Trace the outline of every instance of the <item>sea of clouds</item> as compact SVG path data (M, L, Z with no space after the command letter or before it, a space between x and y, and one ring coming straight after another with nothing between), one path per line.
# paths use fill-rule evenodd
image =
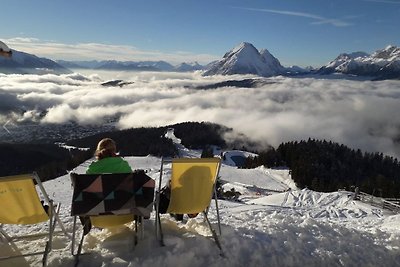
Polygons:
M334 79L330 77L299 77L295 78L279 77L269 78L267 84L257 88L222 87L216 89L200 90L195 87L231 80L241 80L252 76L220 76L202 77L200 73L140 72L100 72L82 71L67 75L8 75L0 74L0 123L14 123L34 121L45 123L62 123L73 121L82 124L103 124L106 118L117 117L117 127L123 129L133 127L162 126L189 121L207 121L221 124L233 128L236 132L244 134L252 140L270 144L276 147L282 142L312 138L330 140L364 151L379 152L400 158L400 119L398 115L400 103L400 81L360 81L348 79ZM115 78L134 83L121 87L105 87L100 84Z

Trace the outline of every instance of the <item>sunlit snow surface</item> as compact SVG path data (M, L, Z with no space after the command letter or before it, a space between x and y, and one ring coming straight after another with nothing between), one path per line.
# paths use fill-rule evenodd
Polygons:
M168 215L162 215L162 221L166 246L161 247L155 237L154 212L149 220L145 220L145 236L136 247L133 247L132 226L112 230L92 230L85 240L83 250L92 254L81 256L80 266L252 266L400 266L400 215L395 215L381 209L353 200L351 192L320 193L305 189L298 190L291 179L288 170L259 168L247 170L223 164L220 174L226 190L233 188L243 194L239 198L240 202L219 201L222 229L221 241L225 256L221 256L201 215L193 219L185 218L184 222L176 222ZM44 183L45 188L53 199L62 203L60 216L68 231L72 231L73 219L70 215L70 207L72 192L69 176L66 175ZM70 252L71 241L58 232L54 239L53 249L48 258L49 266L73 266L74 259ZM158 183L161 159L155 157L126 157L133 168L145 169ZM24 259L17 259L0 262L0 266L40 266L41 256ZM46 227L44 225L28 227L5 226L5 230L12 234L35 233ZM17 242L18 247L25 251L37 251L43 244L43 238L36 238L26 242ZM216 226L216 213L213 203L209 215L212 224ZM3 242L0 246L0 255L7 253L12 248ZM87 161L73 171L83 173L91 161ZM198 151L190 151L181 146L185 155L199 155ZM163 171L167 177L170 172L170 165Z

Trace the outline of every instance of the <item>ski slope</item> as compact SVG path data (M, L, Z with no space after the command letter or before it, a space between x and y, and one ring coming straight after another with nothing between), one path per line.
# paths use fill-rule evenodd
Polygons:
M80 266L193 266L324 266L400 266L400 216L372 206L353 200L352 193L346 191L327 193L316 192L306 189L298 190L290 177L288 169L268 169L263 167L247 170L223 164L220 175L227 191L232 187L241 194L237 202L219 200L222 229L221 243L226 257L220 257L218 249L211 239L209 231L201 216L191 219L185 218L183 222L176 222L168 215L162 215L162 221L166 246L161 247L155 238L154 211L149 220L145 220L145 236L136 247L132 246L132 225L110 230L93 229L85 239L83 250L92 254L81 256ZM68 231L72 231L73 219L70 215L70 206L72 195L71 183L68 174L43 184L51 197L62 204L60 216ZM54 236L54 246L48 258L48 266L57 266L66 267L73 266L74 260L70 253L71 241L60 233ZM145 169L148 175L159 182L161 159L153 156L145 157L127 157L126 159L134 169ZM41 256L0 261L0 266L40 266ZM45 224L28 227L5 226L4 228L9 234L34 233L44 228ZM37 251L43 245L44 239L37 238L28 243L21 241L17 242L18 247L24 251ZM11 252L13 247L3 242L0 246L0 255ZM75 168L73 172L84 173L91 160ZM215 206L212 204L209 214L212 223L216 224ZM199 156L199 152L180 147L185 155ZM164 169L164 175L168 175L171 171L168 167Z

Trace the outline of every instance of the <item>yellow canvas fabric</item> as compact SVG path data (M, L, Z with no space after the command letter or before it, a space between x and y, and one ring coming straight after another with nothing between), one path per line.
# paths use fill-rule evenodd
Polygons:
M13 176L0 178L0 203L1 207L0 212L0 223L7 224L33 224L50 220L41 203L31 176L29 175L24 176Z
M169 206L167 212L179 214L186 214L199 213L205 210L209 205L211 200L213 188L220 163L220 158L200 158L192 159L186 158L184 159L173 159L172 162L171 189L171 197Z
M127 223L131 222L134 220L134 216L131 214L127 214L129 215L106 215L94 216L90 216L90 220L93 226L101 228L110 228L120 226Z

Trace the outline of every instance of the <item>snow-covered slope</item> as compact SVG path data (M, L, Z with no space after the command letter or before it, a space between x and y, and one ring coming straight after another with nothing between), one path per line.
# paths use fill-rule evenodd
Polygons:
M190 219L185 217L184 222L176 222L167 214L162 216L165 246L160 246L155 237L154 214L144 222L144 238L133 248L132 232L134 225L129 224L124 227L108 230L93 229L84 240L83 251L92 253L81 256L80 266L165 266L169 267L184 266L196 267L205 266L311 266L400 266L400 215L394 215L381 209L353 200L351 192L320 193L305 189L299 191L290 178L289 170L277 170L260 167L252 170L246 170L223 164L220 175L228 191L230 186L242 193L238 202L219 200L222 229L221 243L226 257L221 257L202 216ZM70 206L72 195L71 183L68 174L53 180L45 182L44 186L51 197L62 204L60 216L68 231L72 231L73 219L70 215ZM74 257L70 254L71 243L69 239L58 232L54 237L54 246L48 258L48 266L53 267L57 266L64 267L74 266ZM153 156L145 157L127 157L126 159L134 169L143 169L158 183L161 159ZM0 266L40 266L41 256L28 258L0 261ZM29 242L16 241L17 246L24 251L36 251L44 245L44 237L37 236ZM10 234L34 233L47 226L43 224L38 226L20 227L6 225L4 229ZM184 148L171 130L166 134L175 142L185 155L199 156L199 152ZM0 255L14 251L13 247L0 241ZM212 201L209 217L212 224L216 224L216 210ZM73 172L84 173L91 159L76 168ZM167 178L171 171L169 165L162 172Z
M220 171L223 186L226 191L230 190L232 188L244 195L244 197L254 197L255 194L258 197L273 192L285 192L292 189L296 190L297 188L290 176L288 169L268 169L263 167L259 167L254 169L241 169L223 164Z
M12 57L8 58L0 57L0 72L6 73L8 74L12 73L21 74L45 74L49 73L56 74L63 74L72 73L71 71L55 62L49 59L45 58L40 58L34 55L14 50L12 50Z
M239 45L224 55L223 59L212 64L208 70L203 75L211 75L220 74L224 75L241 74L252 74L267 77L281 74L284 69L281 65L278 59L271 55L266 49L259 51L251 44L246 42L244 42Z
M395 78L400 79L400 48L390 45L385 48L377 51L370 55L362 52L358 52L350 54L342 54L325 66L319 69L318 73L325 74L336 72L339 73L374 77L382 79L391 78Z

